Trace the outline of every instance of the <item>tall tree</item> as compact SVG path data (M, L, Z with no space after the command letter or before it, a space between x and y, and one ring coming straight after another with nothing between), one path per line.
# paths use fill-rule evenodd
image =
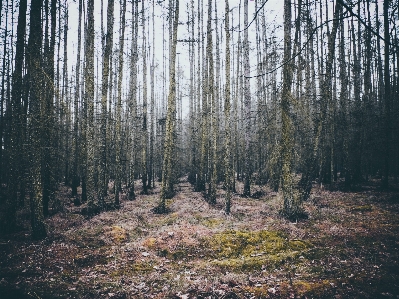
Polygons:
M15 66L12 81L11 118L10 154L9 167L8 197L6 202L7 218L4 223L5 229L7 232L13 231L16 225L16 213L18 182L24 180L21 165L23 144L22 125L23 118L22 111L22 96L23 74L24 53L26 22L27 0L20 0L17 30L17 36L15 56Z
M282 161L281 184L281 188L284 201L283 212L284 215L289 218L295 218L299 211L299 205L297 200L294 196L292 172L293 170L292 162L293 140L293 123L291 111L292 107L292 97L291 92L292 76L291 51L291 0L284 0L284 56L283 79L283 84L281 98L281 117L282 121L281 152Z
M118 69L118 83L117 87L118 89L117 93L116 114L116 168L115 193L115 205L119 207L119 193L121 189L122 167L121 154L121 140L122 130L121 126L122 102L122 92L123 70L123 65L124 61L123 57L125 32L126 14L126 0L122 0L121 13L120 35L119 42L119 55L118 60L119 64Z
M155 136L154 127L154 121L155 113L154 115L155 103L155 46L155 1L153 1L152 6L152 17L153 21L152 32L152 59L150 71L151 81L150 117L150 123L149 154L148 177L148 188L154 187L154 160L154 145L155 139L154 141Z
M84 78L85 84L85 93L84 100L87 107L86 126L85 128L86 132L86 165L85 174L87 185L87 196L88 214L90 215L95 212L95 201L96 195L94 174L95 172L95 145L94 112L94 0L88 0L87 5L87 25L85 37L85 74Z
M147 153L148 141L147 118L147 60L147 49L145 29L145 16L144 1L142 1L142 31L143 37L142 35L143 41L142 47L143 65L143 99L142 122L142 144L141 171L142 185L143 191L142 189L143 194L148 194L147 185L148 174L147 163Z
M229 0L225 0L225 23L226 45L226 54L225 74L226 78L225 93L224 109L225 123L225 155L224 159L225 167L225 184L226 188L225 203L225 210L226 214L229 214L231 209L231 195L232 181L233 175L231 165L231 132L230 109L231 111L230 98L231 94L230 89L230 32L229 15L230 11L229 6Z
M175 7L173 23L173 35L171 49L170 78L167 113L166 120L166 133L164 147L163 167L162 176L162 181L160 198L160 202L157 208L159 213L166 213L166 199L173 194L173 186L171 183L171 177L173 174L173 168L172 164L173 160L174 142L175 118L176 108L176 58L177 38L179 15L179 0L175 0Z
M79 121L78 112L79 108L78 103L79 105L80 87L80 74L81 52L81 37L82 1L84 0L79 0L79 8L78 27L77 54L77 58L75 72L75 77L76 83L75 83L74 106L74 151L73 171L72 186L72 197L77 196L77 189L80 180L78 174L79 152L79 135L78 137ZM81 199L77 198L76 203L79 204Z
M41 166L42 140L43 125L41 116L44 99L42 87L43 85L43 75L41 49L42 43L42 25L41 12L43 0L32 0L30 14L30 27L27 52L28 64L30 75L30 110L31 116L30 127L31 149L30 155L31 157L31 182L33 189L30 200L31 212L32 239L41 239L47 236L47 232L44 224L43 205L43 192Z
M50 198L53 194L55 188L54 175L53 177L54 165L53 135L54 121L53 109L54 93L54 65L56 30L56 26L57 20L56 16L57 4L57 0L51 0L50 7L51 24L50 27L50 38L47 37L48 25L48 21L46 21L46 39L44 52L45 92L43 111L43 132L42 136L43 140L42 153L43 195L43 212L46 217L49 213L49 204ZM46 12L48 9L48 1L46 1Z
M384 22L384 38L385 42L384 47L384 102L385 132L385 142L384 173L384 177L382 182L383 188L388 188L389 184L390 164L391 132L391 102L390 95L391 91L390 84L390 59L389 61L390 53L389 54L390 49L389 14L389 0L384 0L383 6Z
M102 67L101 110L100 139L101 143L99 165L98 197L100 208L103 208L105 203L105 198L107 194L108 183L107 174L107 99L109 83L110 63L111 56L112 52L113 40L114 11L114 0L109 0L107 8L107 29L104 53Z
M128 106L130 117L129 123L131 127L131 132L129 137L130 141L130 146L129 150L130 158L130 172L128 185L129 189L128 194L128 198L132 200L135 198L134 187L135 171L137 142L136 141L136 132L137 104L137 77L138 45L137 41L138 31L138 18L139 14L138 9L138 1L134 1L132 4L132 37L131 48L130 71L129 94Z
M243 196L250 196L250 181L252 172L251 159L251 106L250 74L249 50L250 48L248 36L248 0L244 0L244 39L243 43L244 75L245 76L244 83L244 105L245 109L244 120L244 134L245 144L244 167L244 185Z
M210 203L215 204L216 202L217 169L217 126L217 107L215 91L214 72L213 46L212 29L211 25L212 15L212 0L208 0L208 10L207 33L207 49L206 53L207 59L207 95L208 101L211 105L210 109L211 123L210 123L212 131L211 140L210 161L211 165L209 190L208 194Z

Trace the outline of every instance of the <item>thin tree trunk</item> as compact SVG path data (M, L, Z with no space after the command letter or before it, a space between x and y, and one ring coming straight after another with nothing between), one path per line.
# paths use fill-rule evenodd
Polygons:
M134 183L135 175L136 153L137 144L136 139L136 132L137 104L137 69L138 51L137 47L138 25L138 2L134 1L132 4L132 40L131 49L130 72L129 95L130 95L128 104L129 108L130 118L130 124L132 128L130 137L131 143L129 151L130 155L130 169L129 184L128 199L131 200L135 199Z
M147 118L147 45L145 33L145 19L144 0L142 3L142 26L143 42L142 46L143 66L143 101L142 122L142 126L141 131L142 129L142 153L141 170L143 194L148 194L147 185L148 174L147 165L147 153L148 141Z
M293 193L292 162L293 138L293 122L291 114L292 98L291 92L292 74L292 66L290 61L291 57L291 0L284 0L284 61L285 63L283 69L283 85L281 99L281 109L282 127L281 148L282 166L281 183L281 188L284 201L283 214L288 218L295 218L297 215L299 207Z
M82 8L82 1L84 0L79 0L79 6L78 29L78 37L77 60L75 74L76 86L75 84L74 105L74 155L73 173L72 184L72 196L76 198L77 194L77 189L80 180L78 174L79 152L78 129L78 107L80 91L80 77L81 43L81 30ZM80 199L77 197L75 202L78 206L80 203Z
M213 52L212 30L211 26L212 12L212 0L208 0L208 10L207 33L207 49L206 53L207 57L207 68L208 76L207 87L208 85L207 91L208 103L211 102L211 123L210 123L212 130L210 158L211 167L209 191L208 189L209 202L212 204L216 204L216 190L217 170L216 153L217 155L216 147L217 141L216 116L216 103L214 87L214 71Z
M121 10L121 18L119 46L119 55L118 60L119 64L118 69L117 101L116 108L117 109L116 116L116 169L115 192L115 205L119 207L119 194L121 190L122 167L121 154L121 138L122 133L121 129L122 97L123 66L124 61L123 56L124 45L125 29L126 17L125 19L126 11L126 0L123 0Z
M245 27L244 36L243 48L244 50L243 54L244 64L244 104L245 108L244 119L245 152L244 159L244 185L243 196L250 196L250 181L252 172L251 157L251 146L250 148L251 140L251 102L250 79L249 47L248 32L247 28L248 26L248 0L244 0L244 29Z
M112 48L113 44L114 6L114 0L109 0L107 10L107 31L105 48L104 52L102 68L101 111L100 137L101 145L100 149L99 170L98 193L98 198L100 209L103 209L105 204L105 198L107 195L108 182L107 175L107 99L109 83L109 78Z
M389 186L390 162L391 132L391 102L390 95L391 90L390 85L390 73L389 52L390 48L389 19L389 0L384 0L384 6L383 4L384 14L384 37L385 41L384 48L384 100L385 132L385 145L384 152L385 150L384 171L384 175L383 179L382 184L384 188L388 188Z
M224 107L225 125L225 155L224 159L225 165L225 184L226 188L225 201L225 210L226 214L230 214L231 208L231 194L233 174L231 166L231 130L230 111L231 109L230 100L230 38L229 11L230 13L229 4L229 0L225 0L225 23L226 45L226 61L225 70L226 74L225 97Z
M157 211L160 213L166 213L166 200L170 195L171 190L169 185L171 177L173 173L172 169L172 160L174 148L173 140L174 141L173 135L175 123L174 118L175 113L176 109L176 78L175 80L176 72L175 70L176 62L177 34L178 29L179 11L179 0L175 0L175 8L173 24L173 35L171 51L170 78L170 82L168 99L168 103L166 123L166 132L164 150L162 181L160 201Z

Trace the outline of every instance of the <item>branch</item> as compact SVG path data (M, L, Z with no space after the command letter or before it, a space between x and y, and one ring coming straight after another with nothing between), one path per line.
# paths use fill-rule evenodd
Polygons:
M345 14L340 18L327 20L318 26L314 28L310 35L306 41L301 48L299 52L294 55L288 60L284 62L283 63L272 70L258 75L252 76L244 76L244 78L257 78L274 72L285 65L292 61L301 54L304 49L309 42L313 37L313 36L318 29L330 22L337 20L342 20L347 18L350 16L345 16Z
M361 24L368 30L374 34L374 35L380 39L385 42L385 39L371 28L371 27L367 25L365 21L362 20L360 16L353 12L352 8L345 4L343 0L337 0L341 5L347 9L347 10L351 15L352 16L356 17ZM397 45L392 44L389 40L388 43L388 44L393 47L399 48L399 46Z
M237 32L242 32L248 29L255 20L259 12L265 5L268 1L269 0L265 0L265 1L255 13L255 14L252 20L247 26L247 27Z

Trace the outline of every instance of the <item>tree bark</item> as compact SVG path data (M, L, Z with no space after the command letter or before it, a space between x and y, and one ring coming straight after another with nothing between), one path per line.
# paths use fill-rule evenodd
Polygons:
M87 25L85 41L85 99L85 105L87 105L86 137L86 152L87 162L86 177L87 201L88 215L92 215L95 211L95 202L96 194L94 173L95 171L95 151L94 108L94 0L88 0L87 5Z
M231 166L231 129L230 112L231 108L230 101L231 94L230 87L230 35L229 12L230 12L229 5L229 0L225 0L225 23L226 45L226 61L225 70L226 74L225 97L224 107L225 125L225 155L224 159L225 167L225 185L226 189L225 200L225 213L230 215L231 207L231 196L232 182L233 174Z
M118 64L119 62L118 71L118 82L117 86L118 90L117 92L116 115L116 150L115 148L116 156L116 169L115 192L115 204L118 208L120 204L119 195L121 189L122 168L121 153L121 139L122 135L121 126L122 100L122 92L123 70L123 65L124 61L123 57L124 45L125 29L126 17L125 19L126 11L126 0L123 0L121 10L121 19L120 32L119 47L119 51Z
M16 216L18 181L24 180L21 165L22 154L23 146L23 136L22 131L23 119L21 98L22 100L22 88L24 53L26 22L27 0L21 0L19 6L15 60L15 65L12 80L11 118L10 155L9 167L8 196L6 203L7 218L4 223L6 232L11 232L15 229L16 223Z
M171 181L170 179L173 174L172 161L174 148L173 137L175 122L174 117L176 109L176 73L175 69L176 65L176 58L177 38L179 14L179 0L175 0L175 7L173 25L173 34L171 50L170 79L167 114L166 121L166 132L164 150L162 180L160 202L157 210L160 213L166 213L166 199L171 196L173 186L169 185Z
M109 83L109 77L110 61L112 50L113 43L114 7L114 0L109 0L107 10L107 27L106 42L104 52L102 68L101 111L100 137L101 143L100 152L99 171L98 194L99 205L101 209L104 207L105 202L105 198L107 195L108 182L107 175L107 99Z
M42 0L32 0L31 4L30 19L30 30L27 51L30 75L30 99L31 121L30 125L31 135L31 181L33 189L30 200L31 214L32 238L36 240L45 238L47 234L44 223L43 206L43 192L41 168L42 138L43 126L42 128L41 107L44 101L44 95L42 94L43 78L43 73L41 57L42 33L42 23L41 16Z
M244 116L244 134L245 144L244 167L244 185L243 196L250 196L250 181L252 172L251 157L251 117L251 102L250 79L249 47L248 32L248 0L244 0L244 29L245 27L244 36L243 46L244 52L243 51L244 67L244 103L245 109Z

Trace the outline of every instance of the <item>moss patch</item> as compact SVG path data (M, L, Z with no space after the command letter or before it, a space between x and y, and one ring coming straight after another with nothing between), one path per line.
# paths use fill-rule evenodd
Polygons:
M290 240L282 233L263 230L254 232L240 231L227 231L216 234L204 241L207 249L208 247L208 255L216 259L211 263L224 268L242 270L254 270L278 265L283 263L288 260L292 260L298 257L304 251L311 247L310 243L299 240Z
M203 225L209 228L214 228L218 226L222 223L222 221L221 219L211 218L201 218L199 222Z
M129 237L129 236L125 229L119 226L114 226L104 229L104 233L108 240L109 238L113 243L118 244L124 243L124 242L128 241Z

